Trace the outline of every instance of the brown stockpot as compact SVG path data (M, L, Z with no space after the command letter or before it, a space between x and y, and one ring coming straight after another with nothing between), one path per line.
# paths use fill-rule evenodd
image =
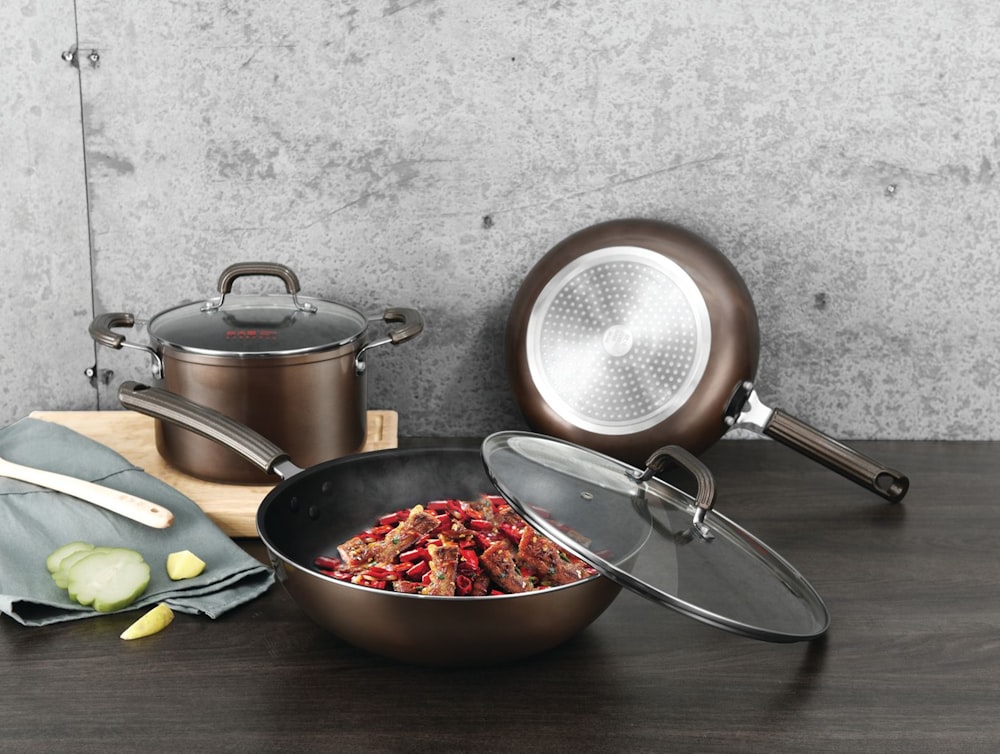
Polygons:
M350 455L301 469L278 447L250 429L168 391L128 382L121 384L118 395L124 407L182 425L224 444L282 479L261 501L255 522L278 579L296 603L313 621L340 639L374 653L410 663L433 666L488 665L530 656L564 643L600 616L624 587L692 619L750 638L781 643L815 639L827 630L830 615L818 594L792 566L714 508L715 486L705 466L680 448L660 448L643 471L565 441L529 433L503 432L488 436L479 448L403 448ZM473 597L424 595L369 588L333 578L312 567L317 556L336 556L336 547L365 530L386 513L441 499L473 499L498 492L538 531L591 564L601 574L568 584L519 593ZM675 465L690 473L698 486L695 497L666 483L657 475Z
M679 226L646 219L622 219L597 224L572 234L554 246L532 267L515 296L507 323L505 352L508 376L516 401L532 429L574 442L638 465L657 447L676 444L698 455L735 426L773 438L893 503L902 500L910 485L907 477L780 410L762 404L754 387L761 346L757 313L746 284L731 262L707 241Z
M156 314L148 323L149 346L132 344L111 328L132 328L136 318L130 313L106 313L94 318L89 330L97 344L116 349L131 347L151 355L153 373L161 386L243 423L283 447L296 462L306 466L359 451L365 443L367 422L366 359L368 350L386 344L398 345L417 336L424 329L421 314L410 308L386 308L380 317L370 318L348 305L299 295L300 283L294 272L286 266L264 261L233 264L221 273L216 298L180 305ZM259 483L269 481L267 475L234 452L184 428L156 420L156 447L163 458L176 468L197 478L226 483ZM233 282L245 276L274 276L285 282L285 294L234 294ZM378 320L387 325L384 335L373 331Z

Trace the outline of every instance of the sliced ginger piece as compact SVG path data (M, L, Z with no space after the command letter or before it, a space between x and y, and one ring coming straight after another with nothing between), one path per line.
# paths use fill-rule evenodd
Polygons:
M170 553L167 558L166 565L166 569L169 577L175 581L185 579L192 578L202 573L206 567L206 563L196 555L187 549L179 552Z
M131 640L148 636L157 633L167 627L173 621L174 613L166 603L159 603L128 627L119 637L124 640Z

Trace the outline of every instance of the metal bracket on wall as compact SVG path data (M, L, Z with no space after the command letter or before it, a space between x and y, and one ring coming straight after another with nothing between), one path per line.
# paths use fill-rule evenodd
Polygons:
M84 371L84 375L95 388L98 381L102 384L106 386L110 383L114 376L114 371L109 369L98 369L96 365L87 367Z
M80 68L79 51L76 45L72 45L68 50L63 51L61 55L62 59L68 63L73 67ZM100 53L95 49L91 49L87 57L90 67L96 69L100 63Z

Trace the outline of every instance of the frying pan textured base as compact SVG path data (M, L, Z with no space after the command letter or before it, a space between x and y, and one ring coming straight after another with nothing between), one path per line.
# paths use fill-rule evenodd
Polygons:
M552 248L531 270L516 295L508 321L505 348L508 377L519 406L532 429L588 447L641 467L652 451L672 443L698 454L728 431L723 412L735 386L755 377L759 353L759 333L755 308L744 281L730 262L708 242L677 226L651 220L631 219L601 223L573 234Z
M478 450L445 448L378 451L321 464L286 480L266 497L258 510L258 530L271 555L278 577L294 600L314 622L346 641L371 652L409 663L433 666L471 666L495 664L530 656L564 643L596 619L618 595L621 587L600 576L569 585L526 594L474 598L410 595L359 587L324 576L310 566L317 555L336 555L336 546L371 525L380 514L437 499L474 499L484 493L495 494Z

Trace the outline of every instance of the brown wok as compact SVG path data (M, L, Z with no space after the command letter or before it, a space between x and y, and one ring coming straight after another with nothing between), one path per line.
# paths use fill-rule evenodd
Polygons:
M177 424L230 447L260 468L283 478L263 500L257 512L257 528L278 577L291 596L311 619L343 640L374 653L411 663L439 666L492 664L528 656L559 645L579 632L605 611L622 588L602 575L533 593L467 598L403 594L366 588L328 578L311 567L316 556L335 554L335 547L371 525L379 515L434 499L451 498L470 499L496 491L487 476L478 450L450 448L387 450L339 458L302 470L279 448L246 426L167 391L126 381L118 391L122 406Z
M540 432L574 442L638 466L657 447L676 444L697 455L734 427L746 428L775 439L892 502L902 500L909 486L908 478L787 414L763 405L754 389L759 353L759 325L751 295L734 265L706 241L679 226L643 219L604 222L574 233L549 250L528 273L513 302L506 331L506 365L514 395L529 425Z

